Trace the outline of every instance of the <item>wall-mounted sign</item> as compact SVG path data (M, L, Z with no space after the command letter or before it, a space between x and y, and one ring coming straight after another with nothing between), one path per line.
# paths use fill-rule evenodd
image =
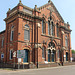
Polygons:
M66 57L66 55L63 56Z
M17 58L25 58L25 50L17 50Z
M16 57L16 51L13 52L13 57Z
M4 58L4 53L1 54L1 59Z

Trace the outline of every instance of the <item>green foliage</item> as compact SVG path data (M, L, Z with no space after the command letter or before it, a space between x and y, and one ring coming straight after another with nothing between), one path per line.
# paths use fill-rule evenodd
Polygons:
M72 53L75 54L75 50L72 50Z

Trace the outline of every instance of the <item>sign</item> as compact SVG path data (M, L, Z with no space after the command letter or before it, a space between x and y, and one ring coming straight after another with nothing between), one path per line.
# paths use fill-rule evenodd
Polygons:
M21 58L18 58L18 63L21 63Z
M13 57L16 57L16 51L13 52Z
M49 64L47 63L49 62L45 61L44 60L45 64Z
M1 59L4 58L4 54L2 52L1 57Z
M25 50L17 50L17 58L25 58Z
M66 55L63 56L66 58Z

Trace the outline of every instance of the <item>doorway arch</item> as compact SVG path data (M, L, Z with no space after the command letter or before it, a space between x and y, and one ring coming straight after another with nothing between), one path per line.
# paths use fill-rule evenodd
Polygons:
M29 59L29 50L28 49L24 49L25 51L25 58L23 60L24 63L28 63Z
M56 55L55 44L52 42L51 41L48 45L48 62L55 62L56 60Z

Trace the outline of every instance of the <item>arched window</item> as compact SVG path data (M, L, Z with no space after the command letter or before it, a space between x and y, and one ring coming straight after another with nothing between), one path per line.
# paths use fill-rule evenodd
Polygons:
M57 36L58 38L59 34L58 23L56 25Z
M30 32L29 27L28 25L25 25L24 34L24 40L30 40L30 33L29 30Z
M2 39L2 49L4 46L4 36Z
M42 58L45 58L45 47L43 47L42 50Z
M59 54L60 52L58 48L58 50L58 57L59 59Z
M68 47L68 39L66 35L65 38L65 46Z
M53 35L53 28L54 30L53 22L51 22L51 35Z
M50 21L48 21L48 35L50 35Z
M51 41L48 45L49 48L48 53L48 62L55 62L56 58L56 57L55 44L52 42Z
M11 29L11 35L10 40L13 41L14 35L14 26L12 26Z
M13 50L10 50L10 60L14 59L13 58Z
M42 33L45 34L46 33L46 29L45 22L46 21L42 20Z

